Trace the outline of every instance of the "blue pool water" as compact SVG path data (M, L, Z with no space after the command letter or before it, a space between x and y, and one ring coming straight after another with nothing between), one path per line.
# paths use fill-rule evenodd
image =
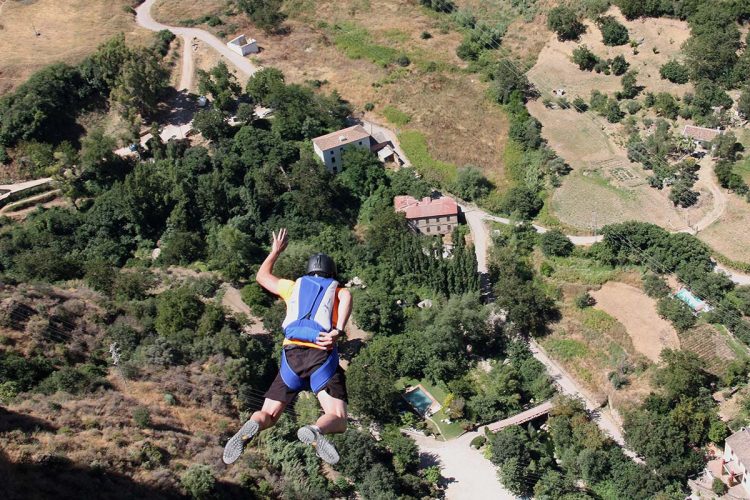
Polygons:
M431 405L433 401L420 389L418 388L406 394L405 393L404 397L417 411L420 415L424 415Z
M674 295L679 299L685 303L695 311L699 311L704 308L705 303L693 295L689 290L683 288Z

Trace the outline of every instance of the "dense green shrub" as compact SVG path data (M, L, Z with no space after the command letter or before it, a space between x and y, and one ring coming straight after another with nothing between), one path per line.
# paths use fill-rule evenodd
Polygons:
M604 45L614 46L623 45L627 43L629 39L628 31L626 27L620 23L612 16L600 16L596 22L602 34Z
M486 196L494 187L490 181L484 176L478 167L471 166L467 166L458 170L457 177L452 190L459 197L469 201L476 201Z
M557 6L549 11L547 19L547 25L549 29L557 34L559 40L563 41L570 40L578 40L580 36L586 31L586 26L580 20L577 13L571 8L566 6Z
M642 278L644 290L649 297L659 299L666 297L670 294L671 290L664 279L660 276L654 273L647 273Z
M184 472L180 478L181 484L193 500L206 500L212 497L216 486L216 479L211 469L205 465L194 464Z
M149 441L145 441L142 445L138 457L141 466L146 469L155 469L165 464L167 458L164 451Z
M574 248L573 244L568 237L559 230L554 229L543 233L540 237L540 243L542 251L546 256L567 256L571 254Z
M726 494L729 488L720 478L715 477L712 483L712 490L716 495L722 496Z
M453 12L456 8L455 3L451 0L420 0L420 4L421 4L435 11L443 13L449 13Z
M678 331L683 332L694 326L696 322L696 318L689 306L677 299L669 297L662 297L657 304L657 309L660 316L671 321Z
M525 186L518 186L510 189L503 198L500 209L505 213L513 215L523 220L529 220L536 216L542 208L544 203L537 192Z
M574 63L578 65L579 69L586 71L592 71L600 60L586 45L579 45L573 52L572 57Z
M282 24L286 18L286 14L282 13L282 0L237 0L237 6L248 15L254 24L268 33L272 33L280 29Z
M587 291L576 296L575 301L574 301L577 308L582 309L586 309L584 308L590 307L596 304L596 300Z
M141 428L147 428L151 426L151 415L149 409L143 406L139 406L134 409L132 413L133 420L136 425Z
M623 75L628 69L630 65L622 55L616 55L612 60L610 64L611 69L613 74L617 76Z
M661 66L660 71L661 78L668 80L673 83L682 84L687 83L689 79L689 68L675 60L671 60Z
M471 440L470 445L472 447L478 449L482 447L487 441L486 437L479 435L481 436L477 436Z

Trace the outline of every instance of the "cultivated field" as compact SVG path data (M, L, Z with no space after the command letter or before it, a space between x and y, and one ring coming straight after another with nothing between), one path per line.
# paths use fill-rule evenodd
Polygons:
M686 332L679 334L680 344L684 350L693 352L703 359L709 372L721 376L725 371L729 362L738 358L738 353L747 358L746 348L727 334L725 330L721 332L715 326L708 324L700 324Z
M49 0L10 0L1 3L0 20L0 95L22 83L35 71L54 62L76 63L95 50L97 46L117 33L124 32L129 42L148 40L152 36L149 32L136 27L133 15L125 12L124 7L133 2L120 0L67 0L63 1Z
M679 341L677 333L672 325L658 315L655 301L646 295L641 289L619 282L608 282L600 289L591 294L596 300L595 308L602 310L623 324L632 341L634 348L654 362L658 362L662 350L666 348L674 349L679 348Z
M155 11L158 20L172 23L211 14L221 17L224 24L208 29L227 38L243 33L258 39L262 50L256 57L261 66L279 67L291 82L316 81L326 93L336 89L359 113L364 113L365 104L372 103L375 110L364 114L367 118L401 131L414 130L425 135L431 156L458 166L472 164L480 166L491 180L501 187L506 185L502 157L508 127L507 119L499 108L485 99L486 85L476 76L462 73L463 64L454 53L461 40L461 34L444 29L444 22L414 4L393 0L375 1L319 2L299 1L288 4L290 18L286 23L289 33L281 35L268 35L254 28L245 15L227 16L224 1L200 0L185 10L179 0L162 0ZM398 126L388 122L384 112L389 106L408 115L408 123ZM411 65L404 68L380 62L395 54L408 56ZM420 35L425 30L433 36L423 40Z

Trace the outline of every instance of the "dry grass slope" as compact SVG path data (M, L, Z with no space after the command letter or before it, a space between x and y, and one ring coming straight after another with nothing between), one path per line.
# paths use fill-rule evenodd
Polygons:
M136 42L150 38L150 33L137 27L133 16L125 11L124 7L133 3L126 0L68 0L64 1L48 0L5 1L0 18L0 95L24 82L35 71L49 64L57 62L76 63L94 51L96 47L117 33L124 32L129 42Z

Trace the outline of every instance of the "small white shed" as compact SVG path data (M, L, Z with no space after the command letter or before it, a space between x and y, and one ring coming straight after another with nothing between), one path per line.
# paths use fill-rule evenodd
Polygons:
M231 50L243 56L253 53L258 53L259 50L256 39L252 39L248 40L244 34L243 34L228 42L227 45Z

